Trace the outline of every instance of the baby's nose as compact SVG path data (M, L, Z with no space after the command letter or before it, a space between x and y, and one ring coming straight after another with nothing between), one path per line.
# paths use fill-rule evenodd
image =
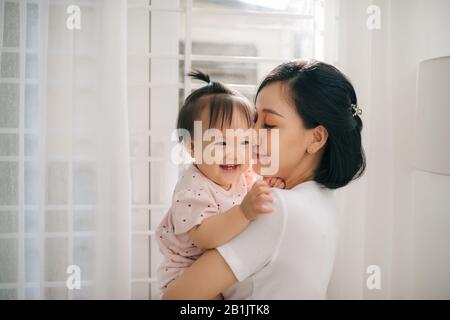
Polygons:
M225 159L227 163L228 164L232 164L236 159L236 152L235 148L228 147L227 146L225 155Z

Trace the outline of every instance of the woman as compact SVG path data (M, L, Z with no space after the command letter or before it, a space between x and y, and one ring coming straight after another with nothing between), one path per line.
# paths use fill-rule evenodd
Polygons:
M349 80L333 66L318 61L294 61L277 66L264 80L257 91L255 129L268 129L270 142L270 130L279 129L278 146L268 146L266 151L259 146L256 150L256 157L271 157L270 150L279 150L279 169L275 176L282 178L286 185L286 190L272 189L273 200L270 204L273 212L252 222L242 233L224 245L205 253L179 278L168 287L163 299L210 299L221 293L227 299L325 299L337 247L337 225L331 190L343 187L363 173L365 168L365 159L361 141L362 122L360 118L361 110L357 105L356 93ZM256 173L263 171L260 163L255 166Z

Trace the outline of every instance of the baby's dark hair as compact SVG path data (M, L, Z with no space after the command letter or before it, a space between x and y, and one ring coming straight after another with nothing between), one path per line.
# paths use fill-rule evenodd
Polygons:
M177 130L183 129L188 131L192 137L194 129L194 121L199 120L201 112L206 109L209 111L209 121L208 128L216 127L221 129L231 125L235 112L240 113L250 128L253 122L253 115L254 111L250 102L242 95L238 92L217 81L211 81L209 75L198 70L188 73L191 78L204 81L207 85L193 91L186 99L179 113L177 123ZM182 135L179 140L182 141Z

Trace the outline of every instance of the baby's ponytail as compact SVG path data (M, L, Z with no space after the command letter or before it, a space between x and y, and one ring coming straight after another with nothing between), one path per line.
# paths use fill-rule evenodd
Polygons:
M203 72L199 70L196 70L189 73L188 72L188 76L192 78L192 79L196 79L204 82L208 84L210 84L210 78L208 74L204 73Z
M231 124L232 119L235 112L242 114L250 128L253 120L253 108L248 100L238 92L232 89L218 81L211 81L210 76L206 73L199 70L194 70L187 75L193 79L198 80L208 84L195 90L187 97L179 113L177 123L177 129L187 130L192 136L194 125L194 121L198 120L203 109L208 109L209 119L208 128L215 126L220 127Z

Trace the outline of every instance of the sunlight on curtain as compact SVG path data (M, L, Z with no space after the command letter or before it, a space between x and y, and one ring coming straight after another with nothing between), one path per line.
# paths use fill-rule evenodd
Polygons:
M130 298L130 178L128 126L126 91L126 1L15 1L1 0L0 5L0 196L0 299L39 299ZM81 273L81 289L69 290L66 285L67 268L71 265L79 266ZM77 24L66 22L80 8L80 28L71 28Z

